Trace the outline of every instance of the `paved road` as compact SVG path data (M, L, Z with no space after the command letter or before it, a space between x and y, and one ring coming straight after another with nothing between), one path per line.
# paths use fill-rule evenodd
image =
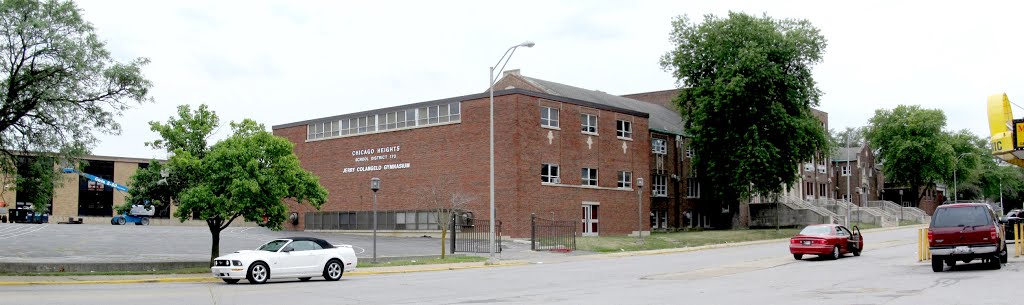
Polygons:
M837 261L815 259L793 260L784 243L777 243L672 254L615 258L595 256L563 257L542 264L452 271L348 277L339 282L305 282L283 281L262 285L207 283L138 284L128 285L15 286L3 288L3 304L108 304L115 295L118 303L173 304L260 304L271 300L315 304L474 304L485 303L518 304L647 304L655 303L734 304L1016 304L1010 297L1021 277L1022 260L1014 259L1000 270L987 270L974 265L959 266L951 271L933 273L927 264L915 262L915 230L904 229L897 231L866 233L868 248L861 257L847 257Z
M39 224L0 223L0 262L150 262L173 261L203 261L209 259L211 236L207 227L177 226L139 226ZM318 233L287 231L273 231L260 227L229 227L221 233L221 254L243 249L254 249L271 239L289 236L310 236L322 238L337 244L352 244L360 257L372 257L372 240L370 236L330 233ZM379 236L377 243L379 257L438 255L440 251L440 241L436 238L404 238ZM513 252L522 252L522 247L512 247Z

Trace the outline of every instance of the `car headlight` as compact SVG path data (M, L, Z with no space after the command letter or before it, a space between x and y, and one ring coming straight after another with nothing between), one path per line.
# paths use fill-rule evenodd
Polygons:
M242 262L238 260L233 260L231 261L233 266L242 266Z

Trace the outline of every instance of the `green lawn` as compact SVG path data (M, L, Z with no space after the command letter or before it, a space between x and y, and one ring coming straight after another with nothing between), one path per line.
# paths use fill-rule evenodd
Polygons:
M904 220L900 221L900 226L905 226L916 225L920 224L919 222L908 220Z
M696 231L665 233L655 233L644 237L644 242L640 243L637 237L617 236L585 237L577 237L577 249L587 251L606 252L651 250L700 246L705 245L749 241L772 239L788 238L797 234L801 229L788 228L777 231L773 229L727 230Z
M358 263L358 268L378 267L401 266L416 265L439 264L454 263L477 262L486 261L487 257L473 256L449 256L444 259L437 258L433 258L410 260L405 260L371 263L369 259L361 259Z
M872 223L859 223L854 222L850 223L850 225L852 230L852 226L856 226L862 230L863 230L879 228L881 227L877 225Z

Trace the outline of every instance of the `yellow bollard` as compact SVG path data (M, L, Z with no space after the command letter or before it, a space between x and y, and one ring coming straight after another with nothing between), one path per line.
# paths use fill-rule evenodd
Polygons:
M930 259L931 257L928 238L927 236L928 230L927 228L923 228L918 230L918 261L925 261Z
M923 261L922 256L923 252L921 250L921 231L919 228L917 232L917 238L918 236L916 243L917 249L916 253L918 262L919 262Z
M1024 225L1018 223L1014 225L1014 246L1018 252L1014 254L1014 257L1020 257L1024 252L1024 236L1022 236L1021 228L1024 228Z
M918 229L917 234L918 232L917 244L917 258L918 262L924 261L923 260L923 254L921 242L921 229Z

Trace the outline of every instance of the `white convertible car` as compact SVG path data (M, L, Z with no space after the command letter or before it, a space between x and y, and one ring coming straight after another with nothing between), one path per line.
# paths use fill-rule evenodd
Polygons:
M333 245L322 239L306 237L291 237L272 240L256 250L244 250L217 257L211 270L213 275L230 284L238 283L243 278L254 284L261 284L270 279L289 278L297 278L302 281L306 281L315 276L322 276L329 281L338 281L344 273L357 269L357 259L351 245Z

